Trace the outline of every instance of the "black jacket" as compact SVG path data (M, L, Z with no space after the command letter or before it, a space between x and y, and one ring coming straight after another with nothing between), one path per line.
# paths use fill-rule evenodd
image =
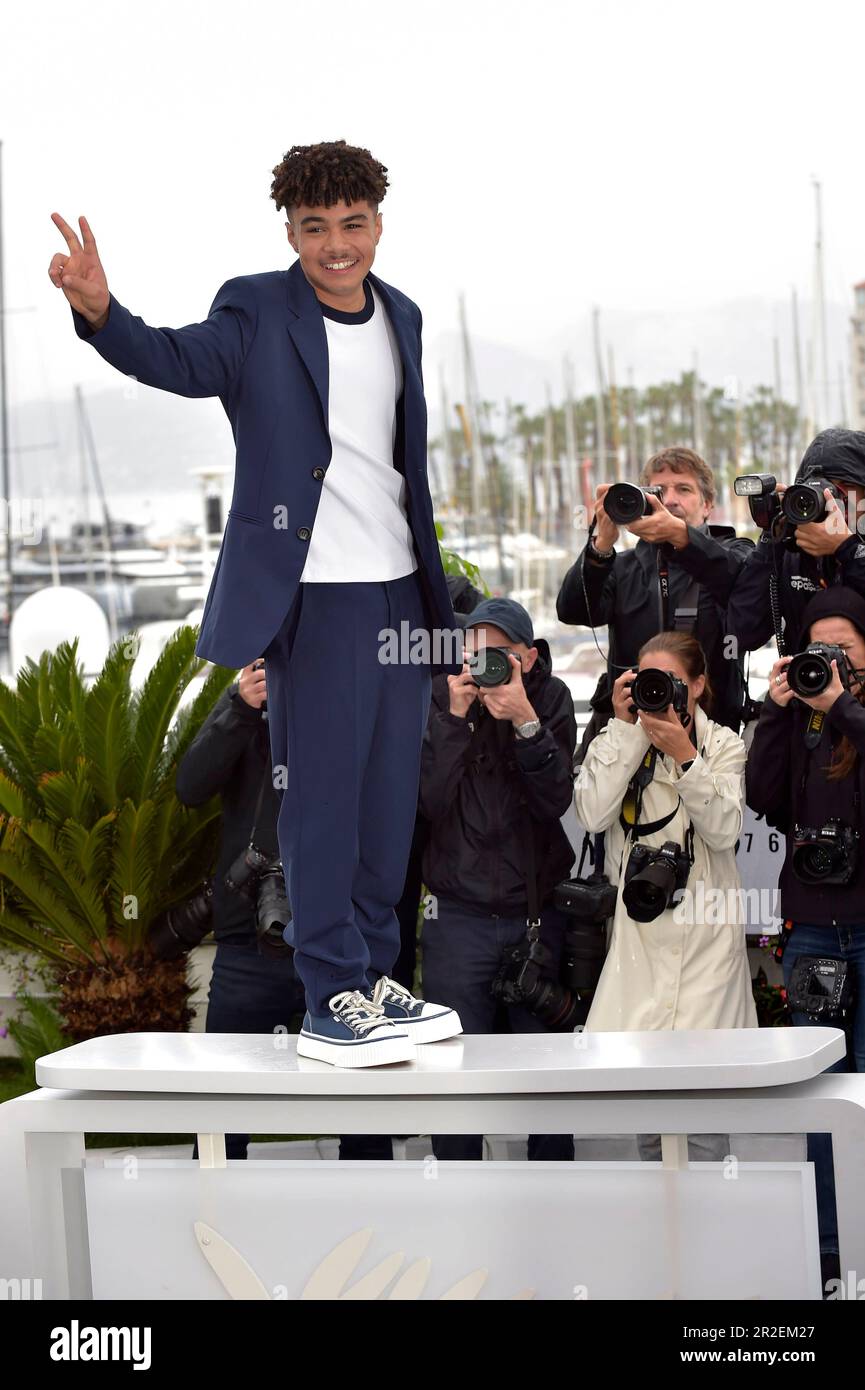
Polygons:
M519 916L527 914L526 847L527 817L533 829L539 901L547 899L553 887L567 877L576 857L560 821L572 802L576 724L572 698L566 684L551 674L549 646L543 639L536 640L539 656L525 680L526 693L543 727L532 739L520 739L509 721L496 719L474 701L464 719L450 714L447 676L434 677L429 718L423 744L419 809L432 825L423 863L424 883L434 895L456 900L471 910L503 916Z
M773 636L774 628L770 597L770 576L776 571L779 612L787 652L791 654L799 649L803 612L813 595L821 588L834 583L843 583L865 597L865 544L858 534L851 534L832 556L813 557L797 550L789 550L764 532L739 575L728 604L727 617L728 631L735 635L743 652L759 648ZM819 477L865 487L865 432L837 428L822 431L806 449L796 474L795 483L803 483Z
M827 712L820 744L811 752L805 746L805 732L812 710L796 699L783 708L767 697L754 733L746 769L746 796L751 808L787 836L787 853L780 880L781 910L784 918L823 925L860 924L865 920L865 823L862 809L865 804L865 709L853 695L845 691ZM820 887L799 883L790 866L793 825L818 829L835 817L861 831L857 877L848 885ZM860 754L850 776L830 782L825 775L834 747L845 734Z
M175 790L180 801L189 806L200 806L219 793L222 801L221 844L213 881L213 921L216 940L254 941L254 901L244 893L230 892L224 885L225 876L236 858L248 844L259 792L264 781L265 787L255 838L257 847L273 858L280 856L276 829L280 800L271 775L271 753L267 721L260 710L254 709L241 698L236 681L223 692L178 766Z
M702 645L715 698L712 718L739 732L744 690L741 660L730 660L725 647L727 600L754 542L737 536L732 527L709 525L701 528L688 527L689 543L679 551L667 543L660 546L640 540L633 549L617 553L608 561L587 560L585 547L563 580L557 600L557 614L561 622L580 626L609 627L608 670L600 681L590 704L598 715L612 715L612 684L625 669L636 666L640 646L660 631L673 626L677 605L682 605L691 582L698 581L697 616L693 632ZM662 620L658 566L659 550L668 563L669 596L666 625Z

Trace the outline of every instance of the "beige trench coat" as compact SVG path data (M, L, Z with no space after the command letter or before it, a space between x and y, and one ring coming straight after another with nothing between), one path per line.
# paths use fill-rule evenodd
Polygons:
M619 894L602 975L585 1026L593 1031L758 1027L746 949L744 918L734 846L741 831L746 753L741 737L710 720L698 705L695 718L699 754L684 774L671 757L658 755L653 780L644 791L640 819L644 824L665 817L682 798L672 822L640 841L655 848L670 839L684 847L688 822L694 826L694 857L684 901L647 924L629 919ZM605 831L605 871L613 884L621 879L632 843L618 822L628 784L651 744L642 728L614 717L591 743L574 785L577 820L590 832Z

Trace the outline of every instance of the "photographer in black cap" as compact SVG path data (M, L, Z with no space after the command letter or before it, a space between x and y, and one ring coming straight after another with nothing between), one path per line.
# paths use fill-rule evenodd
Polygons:
M571 804L576 727L572 697L566 685L552 674L548 643L534 637L530 614L513 600L492 597L474 607L466 621L466 659L460 676L436 676L422 753L420 806L431 827L423 862L424 882L434 896L434 912L423 921L421 943L424 992L458 1010L464 1033L572 1031L583 1018L577 998L560 985L559 974L568 919L552 903L553 888L566 878L576 857L560 820ZM481 1159L482 1135L434 1136L432 1149L439 1159ZM573 1159L573 1135L529 1136L528 1158ZM539 924L539 944L548 952L540 979L530 966L523 974L529 919Z
M793 652L792 642L800 630L808 602L821 588L843 583L865 598L865 432L833 427L820 432L806 449L796 474L794 487L805 485L815 489L813 501L820 519L792 525L777 506L771 510L772 524L763 527L758 545L752 550L737 577L727 604L727 631L736 637L742 652L758 649L775 634L779 652ZM780 500L789 490L778 486L773 492Z
M716 501L713 471L699 455L686 447L674 446L658 452L645 464L641 480L644 489L653 489L640 504L640 515L621 524L639 538L634 548L616 552L621 526L609 513L611 486L603 483L597 488L594 519L587 544L564 578L557 600L557 613L561 623L609 628L608 666L590 702L593 713L582 741L582 752L613 714L612 694L615 681L624 671L636 666L638 652L646 641L663 631L680 631L696 637L705 653L715 700L715 719L738 733L743 716L745 690L741 659L730 656L725 640L728 629L725 606L753 542L737 536L733 527L711 524L707 521Z
M838 1026L847 1033L847 1056L828 1070L865 1072L865 855L863 849L865 790L865 599L844 585L833 585L812 598L805 609L796 654L781 657L773 666L767 699L756 727L746 769L747 800L753 809L786 834L786 856L780 880L781 910L785 922L777 954L782 958L788 1001L794 1024ZM816 1164L820 1241L825 1280L837 1270L838 1240L830 1135L809 1136L809 1156Z

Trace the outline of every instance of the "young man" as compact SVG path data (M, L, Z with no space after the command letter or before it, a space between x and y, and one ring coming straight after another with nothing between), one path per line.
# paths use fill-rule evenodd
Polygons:
M237 277L221 286L206 321L179 329L149 327L111 295L90 226L80 217L83 243L58 214L51 214L69 248L52 259L48 275L71 304L76 332L116 368L151 386L188 396L218 396L230 419L237 449L233 500L202 618L196 653L236 670L265 653L274 782L282 796L277 832L293 919L296 967L305 987L307 1009L297 1053L344 1067L413 1060L416 1045L461 1032L455 1012L417 1000L389 977L400 948L394 905L400 898L415 816L421 743L430 697L430 668L418 663L384 664L379 660L381 630L456 629L434 528L426 468L426 417L421 370L421 314L414 302L370 272L383 225L379 207L387 186L386 169L367 151L338 142L291 148L274 171L271 196L287 216L288 241L299 257L290 269Z
M619 675L637 665L637 654L644 642L662 630L690 631L700 642L706 654L714 701L713 718L739 732L744 694L743 658L732 659L727 639L726 604L753 542L737 536L733 527L708 524L716 496L712 471L700 456L688 448L673 446L654 455L644 466L640 484L661 486L663 497L649 496L650 514L626 527L640 538L635 548L616 553L620 528L607 514L602 501L610 485L598 486L595 507L596 531L564 578L557 600L557 614L562 623L609 628L608 667L591 700L593 713L583 740L583 750L612 714L612 688Z

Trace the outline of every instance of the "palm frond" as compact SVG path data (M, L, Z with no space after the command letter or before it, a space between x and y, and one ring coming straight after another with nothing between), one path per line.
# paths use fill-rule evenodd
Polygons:
M158 782L166 767L165 754L166 737L182 693L189 681L202 667L203 661L195 656L195 631L186 624L172 634L148 675L141 690L134 696L131 714L134 733L130 755L128 793L135 800L144 801L154 794Z

